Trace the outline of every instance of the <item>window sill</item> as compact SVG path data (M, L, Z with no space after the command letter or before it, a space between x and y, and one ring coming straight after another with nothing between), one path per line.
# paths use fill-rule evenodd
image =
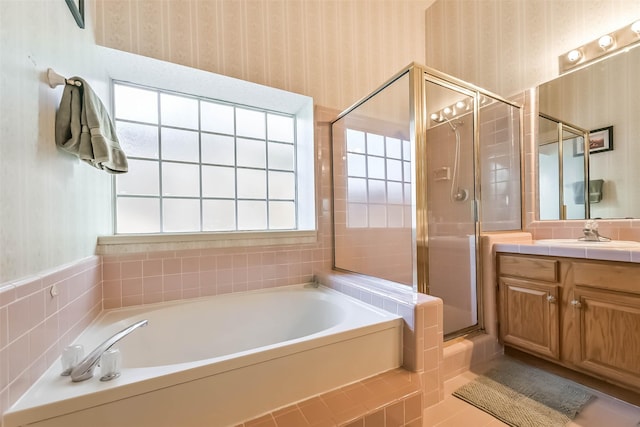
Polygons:
M145 234L102 236L98 237L96 254L101 255L111 255L145 252L184 250L236 247L246 247L279 245L308 244L317 242L317 230L297 230L292 231L242 232L216 233L183 233L161 234Z

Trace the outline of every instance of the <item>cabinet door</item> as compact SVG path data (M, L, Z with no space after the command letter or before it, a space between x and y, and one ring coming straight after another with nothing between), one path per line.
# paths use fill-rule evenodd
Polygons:
M529 281L506 278L500 278L499 282L500 308L500 337L504 344L509 344L522 350L553 359L559 359L559 311L557 307L559 286Z
M578 357L576 364L582 368L591 372L632 386L640 391L640 297L628 296L609 292L576 288L573 302L579 330Z

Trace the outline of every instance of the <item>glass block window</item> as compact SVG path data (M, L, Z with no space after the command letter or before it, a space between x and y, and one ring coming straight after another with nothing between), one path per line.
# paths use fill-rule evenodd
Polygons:
M137 233L297 230L296 119L294 115L270 111L120 82L114 82L114 114L117 132L122 146L129 159L129 172L115 177L116 234Z
M348 203L347 222L349 228L385 228L410 227L412 224L404 224L403 205L411 205L411 175L410 142L406 140L353 129L346 129L347 173L347 199Z

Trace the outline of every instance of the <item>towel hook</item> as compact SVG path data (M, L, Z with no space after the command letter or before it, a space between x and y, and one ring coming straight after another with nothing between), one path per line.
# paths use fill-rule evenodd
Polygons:
M50 88L54 88L60 85L70 84L71 85L80 86L83 84L79 81L71 79L67 79L55 72L52 68L48 68L47 73L47 77Z

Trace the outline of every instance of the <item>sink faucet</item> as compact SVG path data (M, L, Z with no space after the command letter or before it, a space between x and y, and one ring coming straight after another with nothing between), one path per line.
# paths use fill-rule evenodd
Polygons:
M594 242L606 241L610 241L611 239L607 237L601 236L598 231L598 223L594 220L589 220L584 224L583 232L584 236L578 240Z
M117 333L105 341L96 348L81 361L77 365L72 368L70 375L73 382L78 382L86 380L92 377L94 368L98 363L103 353L111 348L115 344L123 338L128 335L136 329L147 325L149 320L142 320L131 325Z

